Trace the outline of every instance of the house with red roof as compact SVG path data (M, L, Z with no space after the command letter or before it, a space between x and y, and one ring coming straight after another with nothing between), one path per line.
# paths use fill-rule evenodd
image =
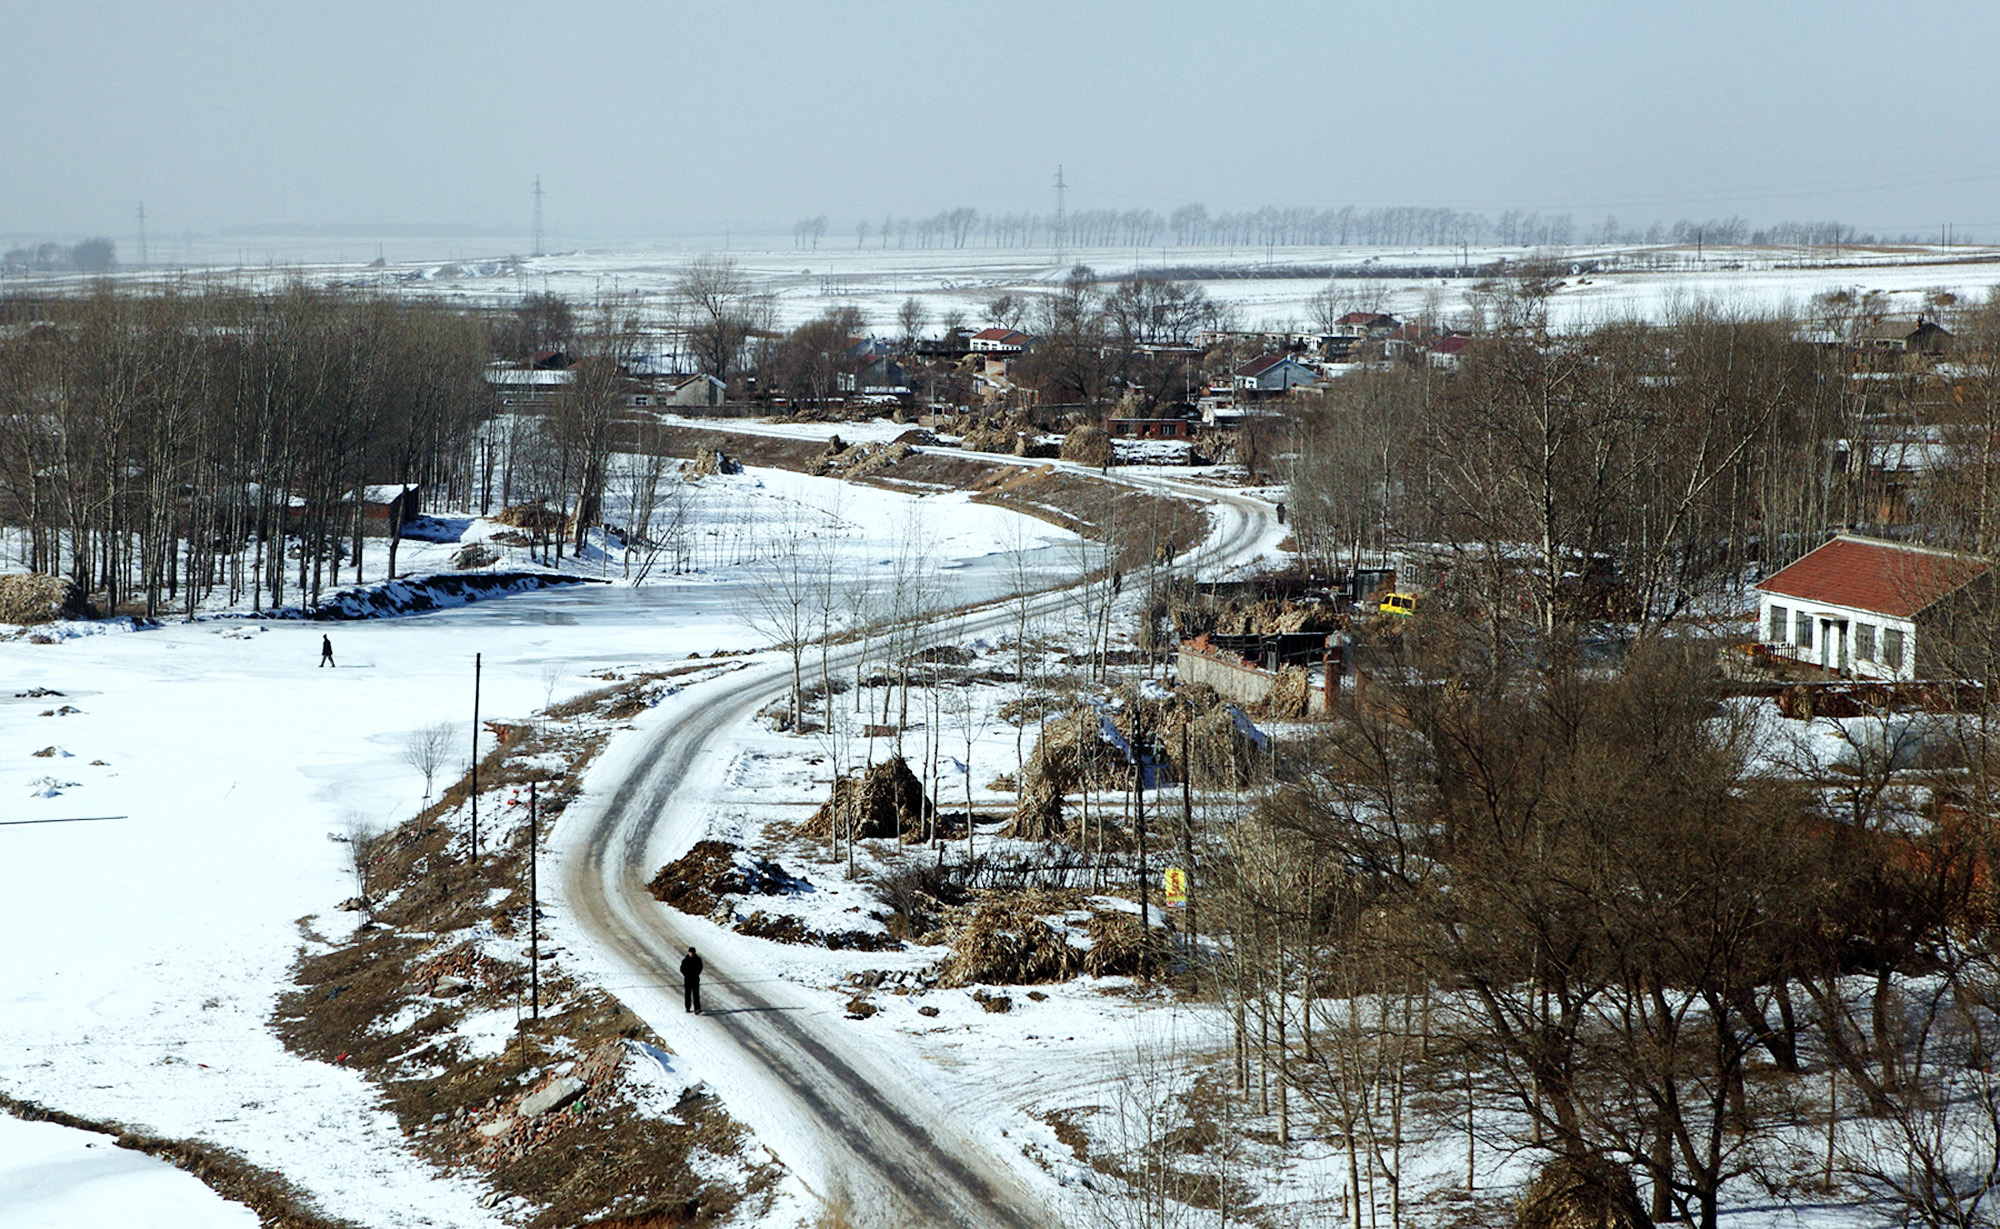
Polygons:
M973 333L969 339L969 349L974 352L1011 354L1020 354L1035 340L1033 336L1017 330L998 327L992 327Z
M1380 337L1387 336L1399 327L1399 321L1394 316L1384 313L1368 311L1352 311L1341 316L1334 324L1334 334L1355 338Z
M1993 638L1993 562L1973 556L1843 533L1760 582L1759 632L1777 655L1855 677L1899 681L1956 677L1966 672L1953 664L1953 650Z
M1469 336L1453 334L1440 338L1430 345L1427 351L1427 360L1432 367L1447 370L1455 369L1466 349L1471 345L1472 340Z

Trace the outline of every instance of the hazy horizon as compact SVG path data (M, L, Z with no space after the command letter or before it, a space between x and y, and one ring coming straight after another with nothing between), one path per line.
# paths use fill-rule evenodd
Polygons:
M1584 232L1612 214L1628 225L1739 214L1756 224L1833 220L1879 234L2000 236L2000 160L1964 154L2000 114L1983 62L2000 13L1981 9L1933 21L1883 21L1880 8L1828 3L1751 12L1705 2L1636 11L1559 3L1507 11L1331 9L1314 3L944 6L772 3L724 9L438 3L410 11L376 2L307 11L223 2L188 11L129 3L5 7L13 58L0 90L15 126L0 187L0 237L60 240L106 234L132 260L141 201L156 259L191 241L268 236L494 238L496 251L526 246L539 174L548 247L787 233L796 217L827 214L831 243L863 221L970 206L984 213L1053 210L1055 167L1065 168L1069 209L1393 205L1567 213Z

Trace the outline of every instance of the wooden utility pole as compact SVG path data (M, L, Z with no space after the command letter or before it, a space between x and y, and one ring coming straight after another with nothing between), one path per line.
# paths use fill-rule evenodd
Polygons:
M482 654L475 653L475 687L472 724L470 785L471 789L470 834L470 851L472 860L476 860L478 852L478 827L477 823L479 790L478 779L479 756L478 747L480 726L479 712Z
M1135 704L1132 737L1135 780L1134 800L1138 853L1140 944L1138 956L1138 971L1142 981L1149 977L1148 947L1150 942L1149 881L1144 803L1145 775L1145 734L1142 728L1140 711Z
M538 974L540 957L538 938L538 808L537 783L530 781L530 806L529 877L530 895L529 908L530 924L531 1018L539 1020L539 985Z
M1187 938L1189 962L1192 967L1196 953L1198 934L1193 876L1194 870L1194 852L1193 833L1191 732L1193 721L1193 709L1190 703L1184 712L1181 771L1183 782L1183 872L1186 876L1186 898Z

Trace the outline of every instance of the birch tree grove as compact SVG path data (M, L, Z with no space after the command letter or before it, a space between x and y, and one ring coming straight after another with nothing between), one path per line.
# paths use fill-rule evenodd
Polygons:
M152 617L191 612L215 593L263 607L316 598L363 549L361 498L369 484L417 482L432 499L455 502L470 494L471 440L489 411L482 371L490 340L482 323L445 307L294 284L269 293L200 286L141 295L102 289L85 298L5 299L0 310L0 512L25 532L22 564L68 575L103 609L125 609Z

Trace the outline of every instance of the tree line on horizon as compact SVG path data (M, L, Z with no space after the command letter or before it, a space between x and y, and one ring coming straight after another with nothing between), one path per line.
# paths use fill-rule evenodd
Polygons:
M1440 207L1264 207L1213 212L1200 203L1187 203L1164 213L1150 208L982 213L966 205L927 215L888 215L857 220L851 230L856 248L935 249L1049 247L1113 247L1482 246L1559 247L1577 245L1754 245L1828 247L1884 242L1922 243L1917 235L1876 235L1835 220L1779 222L1758 227L1738 215L1635 224L1610 215L1594 222L1563 213L1512 209L1493 214ZM816 250L829 233L829 218L823 214L798 219L791 228L795 247Z

